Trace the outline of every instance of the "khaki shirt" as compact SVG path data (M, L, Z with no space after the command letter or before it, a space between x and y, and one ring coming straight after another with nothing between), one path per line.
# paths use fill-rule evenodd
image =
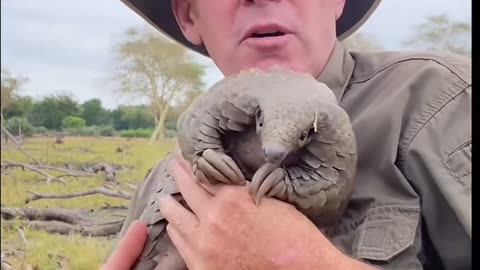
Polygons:
M357 139L359 157L355 190L345 213L337 225L326 229L325 233L340 250L352 257L383 269L471 269L471 63L469 59L442 53L408 53L396 52L362 53L349 52L338 41L326 67L318 79L328 85L335 93L342 107L349 113ZM121 236L132 221L139 218L152 192L157 175L165 165L161 161L140 185L135 194Z

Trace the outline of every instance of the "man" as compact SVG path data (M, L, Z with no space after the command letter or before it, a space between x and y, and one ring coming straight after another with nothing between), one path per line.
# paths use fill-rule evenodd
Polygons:
M291 206L273 199L264 200L257 208L249 199L245 187L198 185L185 162L179 158L172 166L179 189L193 210L189 212L170 197L163 199L161 209L170 223L167 231L190 269L370 269L374 267L389 269L471 269L471 82L470 61L461 57L443 53L411 53L393 52L365 53L349 52L340 42L363 24L379 4L379 0L172 0L123 0L132 8L161 31L183 44L210 57L226 76L247 68L267 68L278 64L298 71L310 73L333 90L342 106L350 115L357 138L359 157L355 190L345 213L336 225L321 233L310 221ZM155 168L137 191L121 234L125 236L103 269L123 264L127 270L141 250L138 243L144 241L145 227L137 222L155 181Z

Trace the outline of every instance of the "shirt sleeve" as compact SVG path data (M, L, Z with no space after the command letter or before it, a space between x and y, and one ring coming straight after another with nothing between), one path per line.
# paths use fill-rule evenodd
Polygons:
M431 245L434 254L436 254L445 269L471 269L471 188L471 106L471 85L457 86L457 89L450 88L451 96L434 109L428 119L417 132L407 147L405 153L405 174L420 196L423 222L424 245Z

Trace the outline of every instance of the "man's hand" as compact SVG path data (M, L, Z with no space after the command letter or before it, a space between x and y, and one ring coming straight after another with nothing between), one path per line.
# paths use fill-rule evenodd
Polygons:
M264 198L259 205L255 206L246 186L232 186L220 185L210 186L204 185L200 186L195 179L189 165L179 157L172 167L173 174L179 189L193 213L189 211L170 196L163 198L161 204L161 211L169 222L167 229L168 234L191 270L240 269L372 269L367 266L351 259L344 255L333 246L308 219L291 205L274 199Z
M121 239L116 248L111 255L108 260L99 270L127 270L131 269L134 265L138 257L141 253L143 249L145 242L147 238L147 227L141 222L137 220L133 222L130 226L123 239Z

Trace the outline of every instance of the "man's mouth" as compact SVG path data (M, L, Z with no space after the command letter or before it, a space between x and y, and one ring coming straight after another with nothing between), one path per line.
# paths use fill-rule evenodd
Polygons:
M288 29L278 24L272 23L264 23L262 24L258 24L253 26L248 29L243 37L243 40L250 39L255 39L270 38L281 37L286 35L290 33Z
M274 31L272 32L257 32L253 33L250 37L252 38L256 38L273 37L281 36L285 35L285 33L281 31Z

